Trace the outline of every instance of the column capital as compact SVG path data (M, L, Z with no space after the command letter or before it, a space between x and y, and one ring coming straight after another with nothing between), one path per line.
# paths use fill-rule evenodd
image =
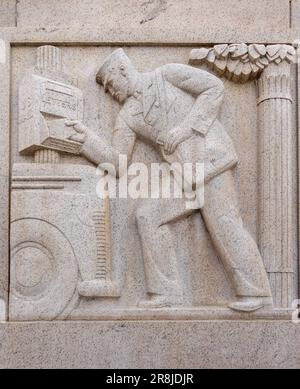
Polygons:
M262 73L271 64L279 65L283 63L291 64L296 58L296 51L294 47L290 45L279 44L275 45L251 44L240 43L238 44L224 44L216 45L211 48L207 48L193 49L190 54L189 60L189 64L196 65L206 64L220 76L225 77L229 80L238 83L245 83L257 79Z

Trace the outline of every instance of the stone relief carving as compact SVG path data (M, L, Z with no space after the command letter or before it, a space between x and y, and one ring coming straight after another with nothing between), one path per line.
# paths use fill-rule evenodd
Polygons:
M74 133L63 124L67 119L81 119L83 114L83 94L62 71L59 48L45 46L38 49L37 67L22 80L19 92L19 150L21 154L32 155L34 163L14 163L12 178L11 273L10 302L10 318L14 320L42 320L65 319L78 304L80 296L89 297L120 297L120 287L112 281L111 236L110 213L109 202L98 198L95 192L97 180L94 169L89 166L80 166L60 163L60 153L77 154L82 145L67 138Z
M140 21L140 25L151 21L167 10L168 2L167 0L147 0L141 4L141 8L142 7L145 14L144 18Z
M234 82L244 83L256 79L271 63L279 64L285 61L290 64L295 57L295 49L289 45L270 45L254 44L248 45L244 43L238 44L225 44L217 45L212 48L207 48L193 49L190 54L189 63L193 65L198 65L205 63L219 75L225 77Z
M62 72L62 66L60 50L57 48L49 46L43 46L38 49L37 56L37 64L34 74L29 73L23 79L20 86L19 93L20 108L19 111L19 153L26 155L30 155L34 154L38 162L43 154L59 156L55 151L67 153L78 154L80 149L79 144L68 139L72 134L64 124L67 118L83 120L83 94L72 82L69 77Z
M199 202L196 208L199 209L219 255L235 288L239 300L230 304L230 309L242 311L254 311L271 302L270 286L260 253L254 241L245 229L239 213L232 175L232 170L238 161L233 144L217 117L222 100L224 87L220 80L207 72L179 64L169 64L157 69L153 72L140 74L121 48L108 57L97 74L97 82L123 105L115 124L112 145L107 144L98 136L79 121L71 121L67 124L73 127L79 134L72 139L83 143L82 154L96 164L109 161L117 166L119 154L126 154L130 159L136 138L145 139L159 149L164 160L169 163L178 162L205 162L205 205L202 204L201 195L196 191L195 195ZM176 255L169 226L170 222L186 215L178 210L173 218L163 219L167 211L157 203L138 209L136 217L142 243L149 300L141 303L142 307L152 308L181 305L182 290Z
M274 305L278 308L289 308L293 300L293 250L290 235L292 228L292 160L292 106L293 102L291 87L291 65L295 62L296 54L294 47L287 45L231 44L233 45L218 45L211 48L193 49L190 55L190 63L196 65L206 64L220 75L234 82L244 83L256 79L259 131L259 165L260 169L259 182L260 193L259 198L259 232L260 248L268 273L274 298Z
M184 190L193 200L191 210L184 207L182 201L144 201L135 212L136 222L142 248L146 290L149 298L138 303L141 310L184 306L183 283L171 225L195 212L200 214L236 294L236 300L228 304L231 311L252 312L272 305L272 290L276 307L288 307L292 296L293 265L290 244L281 246L288 233L289 216L275 224L274 218L278 211L270 206L267 184L276 180L286 192L278 192L282 203L290 204L290 131L283 131L291 116L290 66L293 47L287 46L240 45L219 45L212 49L198 49L191 51L190 64L198 65L208 61L218 73L236 82L245 82L258 77L258 109L260 130L262 134L260 167L260 250L245 228L240 214L233 175L238 159L234 144L217 117L223 100L224 88L222 81L206 71L182 64L167 64L149 73L139 73L122 49L115 50L104 62L97 73L96 80L122 107L115 121L111 144L84 124L84 97L74 78L63 73L60 49L48 45L38 48L37 65L22 80L19 91L19 151L21 155L32 156L32 163L18 163L13 166L12 189L12 216L10 316L14 320L42 320L65 319L84 301L107 298L119 298L122 294L120 280L114 281L115 275L112 248L110 199L99 199L95 191L98 179L92 166L62 163L60 154L82 156L95 165L112 163L120 175L119 156L126 155L130 161L136 140L151 144L169 166L175 163L205 164L203 177L192 176L188 183L183 175ZM281 154L283 164L276 164L277 169L268 171L268 161L279 144L287 144ZM270 236L279 236L279 228L282 233L278 247L284 247L283 261ZM282 116L273 121L272 100L281 105ZM279 134L273 145L267 142L275 132ZM263 232L272 230L272 235Z

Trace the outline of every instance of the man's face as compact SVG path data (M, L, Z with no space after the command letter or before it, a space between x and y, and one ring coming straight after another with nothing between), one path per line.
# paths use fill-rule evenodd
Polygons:
M126 77L118 71L114 71L114 72L110 74L108 80L106 84L106 87L114 99L115 99L119 102L122 103L126 100L129 95L129 88L130 90L129 81L127 77Z

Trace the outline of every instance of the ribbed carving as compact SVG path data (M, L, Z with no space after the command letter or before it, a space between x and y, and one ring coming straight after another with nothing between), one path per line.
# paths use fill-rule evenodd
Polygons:
M269 276L274 298L275 307L289 307L293 298L293 262L291 237L292 225L292 176L291 165L292 146L291 142L292 128L291 120L292 110L292 103L290 81L290 65L286 63L279 66L275 64L270 65L265 71L258 82L258 99L260 151L260 180L259 184L260 192L260 211L259 215L260 227L260 248Z
M266 100L271 99L286 99L292 102L291 89L291 81L289 77L283 73L281 77L274 74L266 75L258 80L258 90L259 98L258 103L261 103Z
M53 150L46 149L43 149L36 151L34 157L34 161L35 163L46 164L58 164L60 161L60 155L57 151Z
M97 244L96 274L96 279L106 280L110 280L111 276L111 237L110 224L111 226L110 217L110 204L108 198L103 201L103 207L99 212L95 212L93 216L94 225L95 225Z
M56 47L46 45L48 46L42 46L37 49L37 67L39 68L46 69L54 71L60 71L62 68L62 62L60 49Z

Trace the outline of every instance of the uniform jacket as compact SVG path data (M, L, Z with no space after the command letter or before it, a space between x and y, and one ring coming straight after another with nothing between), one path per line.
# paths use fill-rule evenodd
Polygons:
M175 162L204 163L206 181L228 169L232 168L237 162L237 156L232 141L217 118L220 106L223 100L224 88L223 83L216 77L205 71L185 65L177 64L169 64L159 68L153 72L142 74L142 87L132 97L128 98L120 112L116 121L113 136L112 148L108 157L117 158L116 152L126 154L130 157L137 137L156 145L159 149L164 160L170 163ZM161 146L168 131L177 126L182 127L188 127L192 130L194 135L189 139L180 144L172 155L167 155ZM97 154L97 140L89 139L85 148L89 158L97 162L95 155Z

